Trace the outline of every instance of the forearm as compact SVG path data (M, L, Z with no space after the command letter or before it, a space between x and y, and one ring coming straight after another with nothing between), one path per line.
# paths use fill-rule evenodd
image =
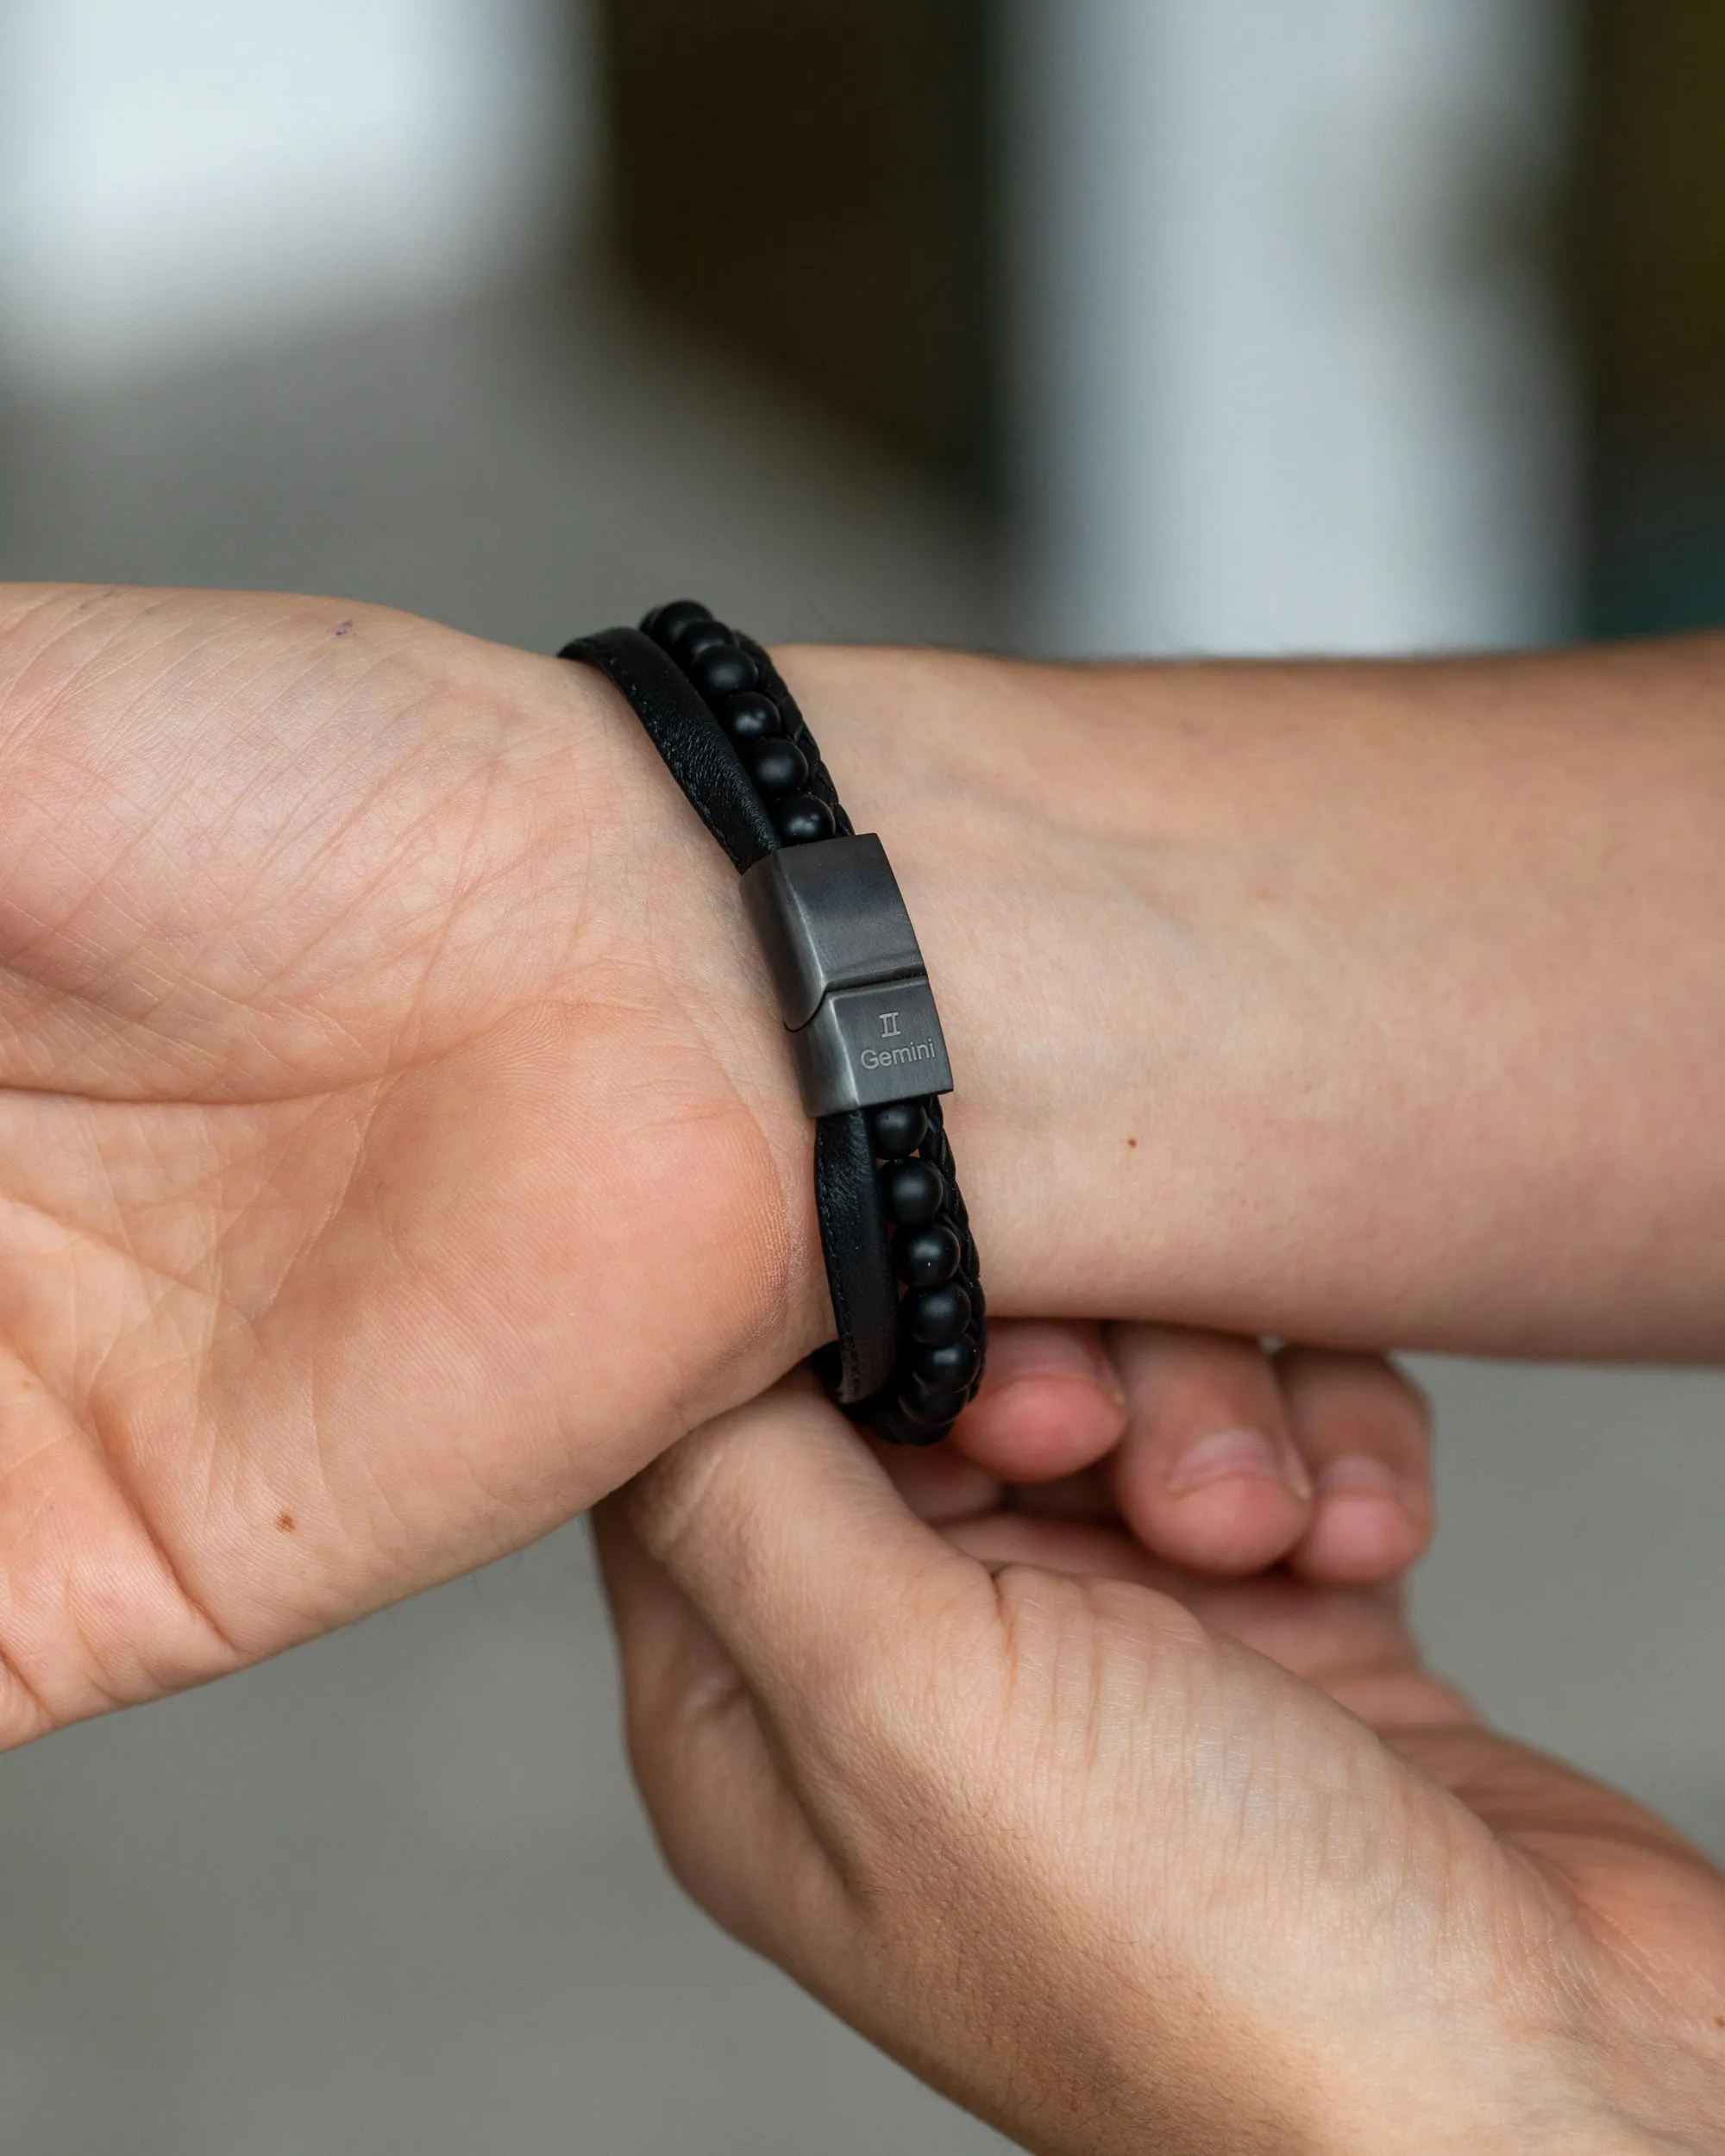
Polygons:
M998 1308L1154 1315L1314 1338L1493 1351L1712 1357L1725 1343L1725 642L1442 665L1045 669L908 654L799 650L784 660L860 820L888 837L940 992L960 1082L952 1119Z
M1 1535L14 1736L247 1661L530 1539L634 1473L681 1432L766 1387L828 1331L803 1116L735 878L621 702L595 674L332 601L42 587L0 594L0 1004L4 1004L5 1349L22 1384ZM798 652L786 661L861 824L880 830L900 870L942 996L959 1071L954 1130L997 1309L1159 1315L1324 1339L1589 1351L1712 1353L1725 1304L1718 1138L1721 744L1703 710L1724 661L1702 648L1516 668L1059 672L893 653Z

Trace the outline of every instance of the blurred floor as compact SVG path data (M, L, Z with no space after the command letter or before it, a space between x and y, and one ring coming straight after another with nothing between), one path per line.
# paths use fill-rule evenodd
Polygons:
M208 1692L75 1731L0 1763L0 2149L22 2156L952 2156L1002 2146L882 2061L693 1914L662 1877L618 1758L610 1651L579 1528L529 1553ZM149 386L0 418L0 573L322 589L392 602L536 648L688 587L770 635L991 641L996 580L985 544L938 504L618 323L496 310L353 335ZM1630 1784L1725 1851L1725 1628L1717 1550L1725 1534L1725 1379L1438 1367L1429 1369L1443 1428L1444 1541L1419 1591L1438 1659L1517 1729Z

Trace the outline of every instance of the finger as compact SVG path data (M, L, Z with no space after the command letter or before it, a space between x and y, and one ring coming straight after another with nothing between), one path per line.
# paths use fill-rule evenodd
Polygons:
M1051 1324L1004 1322L992 1328L988 1369L978 1398L961 1418L951 1441L958 1452L990 1473L1019 1482L1052 1480L1092 1465L1113 1448L1125 1429L1126 1407L1120 1380L1105 1349L1100 1326L1088 1323Z
M1112 1467L1114 1491L1122 1515L1151 1552L1189 1570L1234 1577L1279 1561L1304 1536L1311 1520L1311 1482L1291 1433L1274 1369L1256 1342L1153 1325L1111 1327L1108 1344L1127 1394L1129 1425Z
M1289 1348L1276 1357L1276 1367L1294 1435L1314 1486L1314 1516L1289 1560L1303 1576L1327 1584L1364 1585L1396 1577L1417 1563L1429 1542L1433 1524L1428 1413L1423 1396L1393 1365L1378 1357Z
M1119 1526L1120 1514L1113 1489L1110 1465L1106 1463L1051 1482L1004 1486L999 1509L1028 1517L1085 1521Z
M1181 1603L1212 1631L1244 1645L1323 1691L1383 1734L1414 1727L1433 1729L1473 1726L1478 1715L1464 1696L1424 1669L1396 1593L1392 1588L1320 1588L1281 1570L1231 1581L1185 1572L1151 1556L1139 1541L1117 1526L1000 1514L957 1523L947 1531L955 1545L994 1570L1022 1564L1078 1577L1130 1583Z
M831 1886L819 1846L774 1758L736 1663L631 1531L622 1502L614 1499L595 1509L592 1530L618 1645L630 1764L667 1862L683 1889L728 1930L762 1952L783 1954L808 1921L828 1916Z
M997 1620L988 1577L909 1513L865 1443L811 1388L794 1381L686 1438L629 1486L623 1501L636 1532L737 1664L764 1718L793 1749L845 1735L881 1718L882 1693L918 1678L937 1636L955 1653L969 1625L975 1644L994 1643Z
M652 1560L629 1525L622 1501L612 1497L594 1508L590 1519L594 1546L618 1645L625 1693L625 1719L632 1752L637 1727L649 1754L679 1722L724 1714L733 1702L748 1695L738 1667L660 1566Z
M944 1531L954 1545L994 1570L1023 1564L1074 1577L1115 1580L1170 1593L1184 1576L1150 1554L1134 1536L1120 1526L1089 1520L998 1513L955 1523Z
M877 1443L872 1448L877 1460L906 1506L918 1518L938 1526L999 1508L1005 1492L999 1479L966 1458L950 1445L925 1449Z

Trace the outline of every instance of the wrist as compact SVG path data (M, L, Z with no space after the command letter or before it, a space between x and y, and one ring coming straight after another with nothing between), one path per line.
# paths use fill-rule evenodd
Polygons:
M1724 1049L1716 996L1703 993L1706 938L1673 949L1674 925L1719 907L1716 835L1697 803L1719 750L1684 711L1661 727L1588 705L1594 658L1507 666L1052 668L907 652L796 650L782 659L863 827L879 828L906 890L945 1017L958 1087L950 1114L997 1309L1003 1314L1146 1316L1353 1345L1510 1353L1704 1356L1717 1351L1725 1294L1725 1157L1699 1108Z
M754 1397L830 1337L830 1322L809 1174L812 1128L802 1112L774 991L743 910L738 877L686 801L624 698L594 669L556 662L553 677L559 702L574 707L582 742L570 756L567 708L560 717L555 772L530 757L519 776L523 791L551 823L550 844L587 859L579 947L571 955L585 1000L636 1012L655 1045L651 1112L678 1135L701 1134L709 1170L644 1203L638 1228L644 1238L701 1246L709 1287L691 1306L690 1315L724 1313L709 1327L678 1409L678 1432Z
M1162 887L1167 856L1188 845L1151 727L1095 696L1090 675L950 655L817 649L781 654L781 662L841 778L859 829L879 830L903 887L942 1008L957 1086L947 1109L988 1272L991 1307L1002 1315L1149 1315L1239 1324L1259 1293L1249 1263L1214 1219L1215 1177L1193 1175L1184 1094L1211 1089L1215 1050L1230 1025L1224 966L1201 956L1208 925L1178 915ZM1266 1268L1265 1329L1276 1299Z

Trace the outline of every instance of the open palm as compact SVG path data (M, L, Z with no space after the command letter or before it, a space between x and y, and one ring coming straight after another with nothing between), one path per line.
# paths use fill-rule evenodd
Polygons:
M721 865L589 676L396 617L317 601L53 589L11 591L0 606L0 1740L230 1669L524 1541L592 1501L704 1413L746 1397L784 1367L787 1284L804 1278L796 1125L775 1132L775 1073L730 1077L760 995L740 937L713 923Z

